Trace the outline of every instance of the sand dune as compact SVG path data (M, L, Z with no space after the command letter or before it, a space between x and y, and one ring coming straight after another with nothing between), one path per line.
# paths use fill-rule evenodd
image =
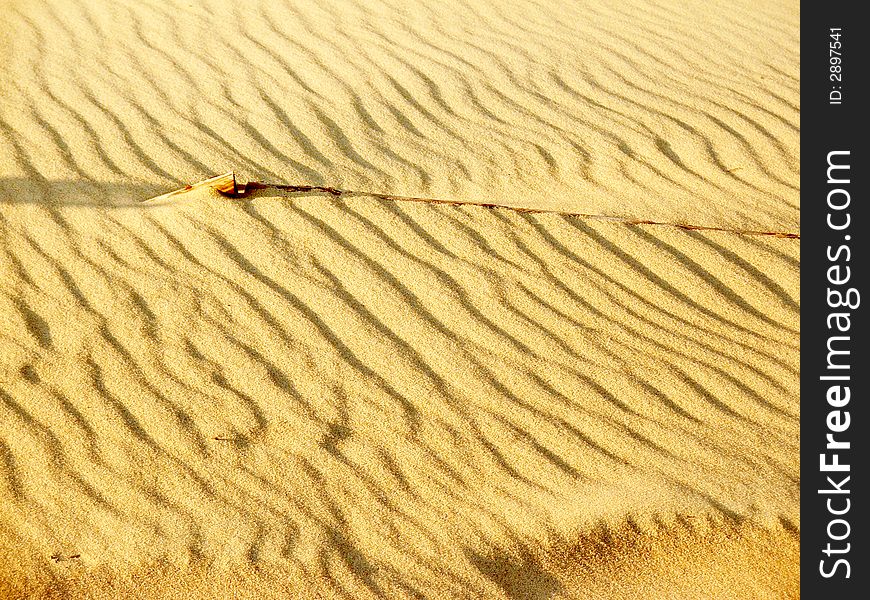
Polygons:
M0 93L0 177L114 183L187 183L233 168L254 179L426 197L487 201L680 222L795 231L799 223L799 10L795 2L489 2L449 1L411 7L404 2L171 0L65 1L46 3L11 1L0 7L8 34L4 86Z
M412 6L399 1L67 0L42 3L8 0L0 4L4 84L0 92L0 598L795 598L799 596L799 12L797 3L454 1ZM268 185L238 199L200 188L165 199L145 200L229 169ZM293 191L286 186L325 186L345 193ZM461 203L480 203L549 211L535 213Z
M18 205L4 207L3 300L4 520L18 543L40 556L81 556L59 564L61 581L83 567L157 561L295 569L294 584L354 596L428 593L493 597L510 587L510 571L541 570L541 586L568 590L574 577L590 577L568 551L597 536L615 540L612 560L655 560L632 545L697 544L712 535L740 545L743 522L768 526L754 536L778 538L776 547L793 559L797 543L787 531L798 528L798 240L600 222L503 210L261 190L251 198L230 200L201 189L146 208ZM566 572L547 570L546 557L561 549Z

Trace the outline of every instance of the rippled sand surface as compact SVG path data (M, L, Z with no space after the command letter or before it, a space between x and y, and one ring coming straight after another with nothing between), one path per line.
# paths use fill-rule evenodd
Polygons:
M448 1L410 5L401 1L239 2L232 0L65 0L51 3L4 2L6 65L0 112L3 177L155 185L191 182L232 168L258 180L328 185L361 191L497 202L681 222L795 230L799 222L799 12L795 2L566 2Z
M799 12L797 3L559 2L313 2L8 0L0 4L3 84L0 96L0 598L799 598ZM148 198L230 169L268 185L237 199L199 188L161 201ZM326 186L342 193L282 190L279 186ZM462 202L555 211L534 213Z

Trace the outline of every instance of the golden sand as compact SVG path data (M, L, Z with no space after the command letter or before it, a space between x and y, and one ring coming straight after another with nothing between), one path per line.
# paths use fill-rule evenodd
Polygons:
M0 2L4 80L0 98L0 598L795 598L799 596L799 68L797 3L445 2L426 7L388 1L299 3L222 0L11 2ZM234 199L204 186L152 201L147 199L230 169L267 184L326 187L351 193L264 187ZM402 196L548 210L541 212L401 200ZM746 231L792 233L791 237L738 233Z

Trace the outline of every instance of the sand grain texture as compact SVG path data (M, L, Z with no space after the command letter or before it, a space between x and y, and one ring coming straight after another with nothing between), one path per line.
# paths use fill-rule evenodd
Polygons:
M524 571L561 547L570 567L571 545L600 544L631 564L637 544L690 546L717 535L727 544L746 544L743 535L772 536L796 552L790 531L798 527L798 241L602 222L505 210L264 191L233 201L208 190L196 190L148 208L46 207L29 204L4 208L4 280L16 282L3 297L4 519L18 543L42 556L81 554L81 558L51 565L51 572L149 559L177 565L206 560L223 569L241 564L293 566L305 589L314 577L332 594L413 596L419 592L492 597L505 582L501 569ZM561 579L540 566L543 581L557 592Z
M30 180L85 180L114 185L180 186L234 168L252 180L319 185L397 195L483 201L697 224L793 231L799 227L799 11L795 2L437 2L429 6L390 1L246 2L227 0L164 1L150 0L33 2L6 0L1 11L7 29L5 82L0 92L0 167L17 197L31 197Z
M21 598L799 598L799 238L681 229L678 225L799 234L799 12L796 3L568 2L443 2L427 7L391 2L7 1L0 3L4 82L0 97L0 597ZM269 185L236 199L205 188L143 201L229 169ZM556 211L543 213L401 200L402 196ZM643 225L560 214L577 213L659 222ZM279 186L324 186L349 193L283 190Z

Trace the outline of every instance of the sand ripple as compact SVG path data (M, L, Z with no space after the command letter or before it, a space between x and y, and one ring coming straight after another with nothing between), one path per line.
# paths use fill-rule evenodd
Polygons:
M67 0L57 3L10 2L0 9L11 38L5 41L4 87L0 92L0 178L78 179L116 183L188 183L232 168L258 180L322 185L400 195L484 201L709 225L796 231L799 224L799 11L793 2L689 2L676 7L667 2L488 2L455 0L409 7L406 3L335 0L319 2L196 0Z
M411 5L397 0L61 0L53 2L2 2L0 119L0 597L280 598L750 598L797 597L799 584L799 11L796 2L456 0ZM237 200L200 188L163 202L142 200L231 169L258 182L355 190L342 196L269 187ZM402 201L398 196L545 209L555 213ZM588 219L563 213L611 216L658 225ZM738 234L733 230L791 233L791 238ZM672 223L733 231L685 230Z
M491 598L514 585L518 573L539 570L542 589L561 589L571 581L612 582L613 568L630 569L677 551L694 557L717 538L757 549L799 528L798 279L799 240L611 223L506 210L260 190L251 198L230 201L203 189L176 197L170 204L122 208L23 204L3 209L1 358L0 480L5 528L37 557L80 555L51 568L156 561L290 570L289 582L340 596L440 594ZM769 552L741 571L747 577L777 556Z

